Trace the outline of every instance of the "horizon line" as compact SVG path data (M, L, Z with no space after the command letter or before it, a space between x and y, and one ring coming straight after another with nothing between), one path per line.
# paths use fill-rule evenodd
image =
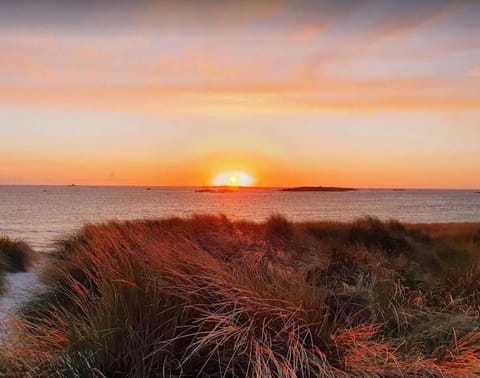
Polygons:
M137 184L126 185L118 184L120 185L100 184L6 184L0 183L0 187L24 187L28 186L33 187L103 187L120 188L124 187L137 188L214 188L229 187L231 186L199 185L159 185ZM400 186L390 187L375 187L349 186L349 188L360 190L463 190L467 191L471 190L473 191L480 190L480 187L404 187ZM230 188L251 189L279 189L303 187L323 187L327 188L331 187L346 188L346 186L316 185L301 185L283 186L273 185L271 186L260 185L256 186L233 186Z

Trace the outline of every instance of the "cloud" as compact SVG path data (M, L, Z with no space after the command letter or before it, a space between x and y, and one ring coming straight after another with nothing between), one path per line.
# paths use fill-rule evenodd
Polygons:
M171 1L163 0L139 0L135 1L121 0L112 1L108 0L87 1L63 0L52 0L24 1L20 0L15 2L7 1L0 1L0 21L3 29L14 30L34 30L39 28L43 30L53 31L57 30L82 31L89 33L93 31L109 31L121 29L139 29L143 31L154 29L162 31L174 29L193 30L204 29L206 24L210 27L227 29L244 25L245 23L276 16L285 9L286 1L263 1L245 0L241 1L227 0L220 2L213 0L196 1L192 0Z
M137 112L154 113L177 112L245 112L293 112L335 110L366 111L399 110L433 110L442 111L450 109L480 109L480 96L461 92L461 88L456 88L457 94L450 86L430 80L405 79L397 80L390 79L363 81L351 81L330 78L314 83L261 83L243 84L239 83L184 86L136 85L55 87L35 89L0 88L0 102L20 105L25 104L53 107L120 112Z
M475 79L480 79L480 66L472 68L469 72L469 76Z
M468 2L428 1L417 4L410 2L324 2L304 1L299 3L265 1L229 2L181 2L174 6L172 2L119 3L115 8L102 1L88 9L84 4L45 2L41 14L29 30L17 31L2 25L5 30L0 37L0 103L16 105L140 112L187 111L235 111L412 110L478 109L479 95L475 84L469 78L475 77L480 58L475 52L480 47L469 29L461 29L456 23L472 5ZM17 21L26 20L31 8L1 3ZM81 22L81 15L92 15L93 27L76 29L67 25L70 16ZM49 17L45 9L55 9L66 16L51 28L44 18ZM104 23L113 25L116 32L104 28L96 17L108 15ZM458 55L469 51L468 58ZM43 21L45 29L37 31ZM138 23L146 28L133 28ZM63 33L52 32L56 28Z

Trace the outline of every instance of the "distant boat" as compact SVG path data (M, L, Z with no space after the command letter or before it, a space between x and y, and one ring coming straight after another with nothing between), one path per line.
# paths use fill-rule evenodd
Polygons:
M355 191L359 189L354 188L334 187L312 186L304 186L302 187L298 187L286 188L280 189L280 191L287 192L340 192Z
M404 191L407 189L395 188L397 189L393 189L393 191Z
M71 184L67 186L71 187L75 187L77 185L73 184Z
M151 188L149 187L147 187L146 190L151 190Z

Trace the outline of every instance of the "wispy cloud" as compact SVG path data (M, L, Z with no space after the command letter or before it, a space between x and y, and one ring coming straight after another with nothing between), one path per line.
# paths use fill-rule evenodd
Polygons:
M215 111L221 109L257 111L392 110L478 109L480 98L474 79L480 63L480 44L474 36L480 29L472 20L480 11L480 6L469 1L381 2L324 2L312 1L290 2L251 1L243 2L181 2L147 1L134 4L121 1L114 7L107 0L88 5L49 1L32 4L28 7L8 2L1 3L0 70L0 102L12 104L117 111L149 112L190 110Z

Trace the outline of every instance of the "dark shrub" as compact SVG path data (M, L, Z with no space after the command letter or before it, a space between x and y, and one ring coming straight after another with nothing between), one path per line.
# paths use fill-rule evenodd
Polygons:
M475 232L473 236L473 244L476 246L480 246L480 230L479 230Z
M283 215L278 214L274 214L269 217L266 223L266 230L268 235L281 238L286 239L290 238L294 232L294 228L291 222L286 219Z
M22 272L27 271L31 263L31 259L33 251L30 246L26 243L20 240L12 240L6 237L0 237L0 257L3 261L4 269L9 272Z
M412 252L412 248L407 239L406 231L403 225L395 221L383 222L376 218L368 217L356 221L352 224L346 240L350 243L363 245L369 249L377 249L389 253L396 254Z

